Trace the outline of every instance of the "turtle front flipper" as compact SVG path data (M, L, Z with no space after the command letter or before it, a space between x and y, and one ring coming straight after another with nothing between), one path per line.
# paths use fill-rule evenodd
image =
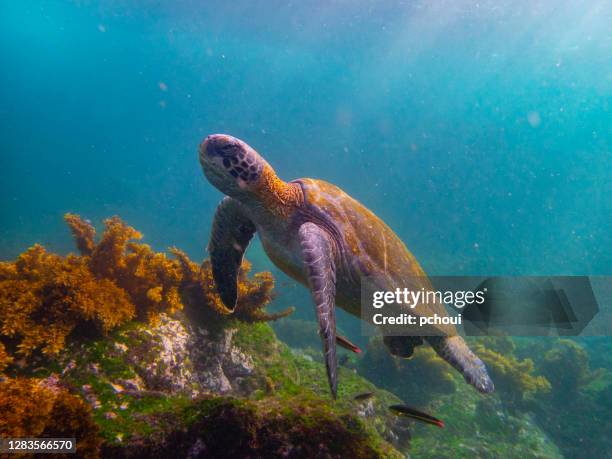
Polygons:
M237 301L237 287L238 271L242 262L243 256L256 230L255 225L244 213L240 203L231 198L227 197L222 200L217 209L213 220L211 237L208 248L212 266L212 271L217 290L225 306L231 310L235 308Z
M467 382L472 385L479 391L483 393L490 393L494 391L494 385L488 374L484 363L470 350L462 337L458 336L451 336L447 337L441 336L431 336L426 339L436 352L445 360L462 374Z
M328 380L333 397L336 398L337 392L336 328L335 309L336 271L331 240L325 231L313 223L307 222L300 227L299 234L303 258L307 271L312 296L315 304L319 327L319 332L323 342Z

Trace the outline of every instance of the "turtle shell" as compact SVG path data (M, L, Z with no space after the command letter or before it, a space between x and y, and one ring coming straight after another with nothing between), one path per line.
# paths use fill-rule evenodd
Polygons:
M370 210L336 186L325 181L307 178L298 180L304 192L304 211L310 219L328 229L341 246L341 254L343 261L337 268L338 295L346 304L339 305L356 315L360 314L361 293L355 299L355 293L347 295L342 291L343 287L352 283L360 284L364 278L371 279L381 289L393 291L397 288L408 288L412 290L432 290L431 283L421 266L394 231ZM419 303L410 312L419 316L448 315L443 304L437 302ZM457 334L453 325L436 327L446 335Z

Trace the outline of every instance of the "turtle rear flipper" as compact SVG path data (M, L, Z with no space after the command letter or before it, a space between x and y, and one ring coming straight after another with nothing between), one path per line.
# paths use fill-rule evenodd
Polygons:
M441 336L432 336L426 338L429 343L438 354L441 357L461 373L466 381L482 393L490 393L494 391L494 385L488 374L484 364L468 347L462 337L458 336L445 337Z
M391 354L397 357L408 359L412 357L416 346L419 346L423 344L423 338L415 336L384 336L383 340L385 345Z

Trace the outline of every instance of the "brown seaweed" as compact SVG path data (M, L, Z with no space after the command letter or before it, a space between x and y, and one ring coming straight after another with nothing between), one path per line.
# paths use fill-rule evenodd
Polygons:
M251 266L245 259L241 269L238 288L239 296L237 308L231 316L223 305L216 291L209 262L205 261L201 266L191 261L185 253L175 248L169 249L174 258L168 258L166 254L153 251L149 245L138 242L143 236L116 216L105 221L105 229L99 241L95 242L95 230L90 223L73 214L66 214L65 219L71 230L80 254L63 256L49 252L37 243L12 262L0 262L0 371L17 359L29 360L38 352L48 356L57 354L65 347L68 337L91 334L92 329L104 334L133 319L153 322L162 313L172 314L184 308L186 304L209 311L219 320L234 319L250 322L274 320L292 313L291 308L279 313L268 313L264 309L273 298L274 280L270 272L257 273L251 278L247 276Z

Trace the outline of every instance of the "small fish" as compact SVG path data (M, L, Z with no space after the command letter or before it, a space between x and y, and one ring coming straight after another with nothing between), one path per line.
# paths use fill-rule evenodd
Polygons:
M405 405L393 405L389 407L392 412L399 416L403 416L417 420L443 428L444 426L444 422L428 414L415 409Z
M356 401L364 401L369 399L374 396L374 392L365 392L356 395L352 398Z
M336 335L336 343L340 346L353 352L358 354L362 352L360 348L351 342L345 337L341 335Z

